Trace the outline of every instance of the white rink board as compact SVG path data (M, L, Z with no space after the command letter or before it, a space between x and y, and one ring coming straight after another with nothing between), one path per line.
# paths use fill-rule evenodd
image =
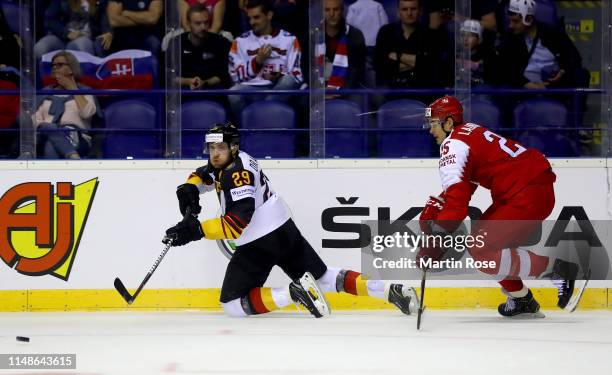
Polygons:
M27 182L52 182L68 181L76 185L98 177L99 184L69 279L65 281L51 276L24 276L0 262L0 290L44 289L110 289L115 276L120 276L127 285L137 285L162 249L161 239L165 230L180 219L175 192L176 186L183 182L196 162L151 161L145 165L127 161L91 162L73 162L39 163L7 162L0 164L4 171L0 180L0 195L16 185ZM360 249L322 249L321 239L352 238L350 234L329 233L321 225L321 214L326 208L341 207L336 197L359 197L351 207L369 208L369 216L345 217L348 222L377 219L378 207L389 207L391 219L395 219L411 207L422 207L428 195L440 193L440 184L435 161L367 161L331 161L263 161L264 168L274 190L281 195L291 208L294 219L305 236L330 266L360 270ZM605 160L597 159L590 162L555 161L558 180L556 184L557 205L550 218L555 219L563 206L583 206L590 219L611 219L610 182ZM218 288L221 284L227 262L214 241L200 241L170 251L149 283L147 288ZM218 215L218 204L214 192L202 197L203 214L200 219ZM490 202L488 191L479 188L470 204L484 211ZM288 280L280 272L274 271L267 284L277 285ZM474 286L494 286L494 283L470 282Z

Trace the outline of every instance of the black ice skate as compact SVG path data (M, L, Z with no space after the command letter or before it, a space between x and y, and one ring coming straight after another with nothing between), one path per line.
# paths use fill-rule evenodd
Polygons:
M317 318L330 314L330 308L323 294L312 275L307 271L301 278L294 281L289 285L290 298L295 302L306 308L309 312Z
M389 288L388 295L388 301L396 306L403 313L407 315L411 315L411 312L416 310L419 303L419 301L414 288L410 287L403 286L402 284L391 284Z
M558 290L558 301L557 306L562 309L565 309L571 312L575 311L590 277L590 271L587 271L583 281L581 279L578 286L576 281L579 268L578 264L570 262L560 259L556 259L552 269L552 273L548 275L555 286ZM572 299L575 287L579 290Z
M499 305L498 311L502 316L510 318L545 318L544 314L540 312L540 305L534 298L532 293L529 289L527 294L523 297L513 297L510 295L503 289L502 290L508 297L506 302Z

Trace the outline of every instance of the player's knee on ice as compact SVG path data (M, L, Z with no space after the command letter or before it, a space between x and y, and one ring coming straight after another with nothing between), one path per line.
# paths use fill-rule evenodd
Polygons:
M240 298L236 298L238 299L235 299L225 303L221 303L225 313L229 316L232 317L246 317L247 315L242 307Z

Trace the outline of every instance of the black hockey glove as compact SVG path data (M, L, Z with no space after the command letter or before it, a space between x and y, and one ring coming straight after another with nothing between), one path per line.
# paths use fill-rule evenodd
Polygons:
M190 215L176 225L166 230L166 238L172 240L172 246L182 246L192 241L196 241L202 239L204 236L200 221L195 217Z
M179 201L179 208L182 215L184 216L188 206L191 208L191 214L196 217L201 211L201 207L199 201L199 191L196 185L190 183L186 183L178 186L176 193Z

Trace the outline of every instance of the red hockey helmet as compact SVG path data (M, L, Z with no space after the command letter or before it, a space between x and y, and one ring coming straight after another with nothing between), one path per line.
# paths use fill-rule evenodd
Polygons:
M459 124L463 123L463 108L460 102L455 98L451 96L444 96L434 101L426 110L426 118L428 121L433 118L438 119L441 123L445 122L448 117L452 118L455 124Z

